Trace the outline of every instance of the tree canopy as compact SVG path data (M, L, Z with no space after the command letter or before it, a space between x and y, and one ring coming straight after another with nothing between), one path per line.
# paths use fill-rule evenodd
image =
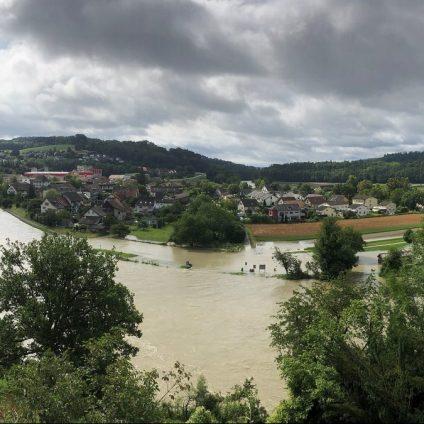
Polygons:
M358 258L356 253L363 250L364 242L360 233L350 228L342 228L338 226L335 218L330 217L323 220L320 233L314 245L314 249L313 258L320 271L321 278L326 279L336 278L340 273L351 269L357 262Z
M175 230L172 238L176 243L183 244L188 244L192 246L218 246L227 243L242 243L245 238L245 232L243 226L233 214L219 205L215 204L208 196L200 195L191 203L188 209L175 224Z
M401 268L387 273L385 280L377 282L373 276L364 281L352 281L345 274L324 284L316 282L312 287L299 289L292 298L282 304L271 327L272 343L278 353L277 362L290 391L289 399L283 401L270 418L271 422L292 423L322 423L343 422L349 423L422 422L424 417L424 290L422 282L424 278L424 231L419 231L413 241L412 253L403 254Z
M7 366L14 362L20 362L29 355L40 355L47 351L59 354L68 351L73 359L80 357L85 349L84 344L90 339L99 337L117 327L121 328L128 335L141 337L139 326L143 317L134 307L133 297L125 286L114 281L116 266L116 260L113 254L94 250L84 239L78 239L68 236L45 235L41 240L35 240L26 245L18 242L8 244L0 248L2 259L0 263L0 338L9 342L0 344L0 365ZM135 353L136 350L123 340L122 342L128 352Z

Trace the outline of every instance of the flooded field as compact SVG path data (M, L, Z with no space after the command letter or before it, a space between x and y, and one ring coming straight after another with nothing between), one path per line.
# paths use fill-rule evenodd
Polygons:
M299 286L311 282L287 281L271 277L276 272L281 272L272 258L274 246L295 251L311 245L310 242L276 243L265 243L254 248L248 247L237 253L187 249L106 238L90 239L93 247L106 248L135 254L137 262L120 262L116 279L124 284L134 293L136 306L145 315L142 327L143 337L135 342L141 350L133 362L141 369L155 368L167 371L177 359L196 375L204 374L212 389L224 391L248 377L254 377L262 400L269 409L274 406L287 394L274 362L275 353L270 347L270 338L267 329L278 307L277 303L288 299ZM4 243L7 238L25 242L41 237L41 232L23 223L7 213L0 211L0 242ZM361 253L357 272L368 274L376 267L376 252ZM190 270L180 269L187 259L194 265ZM253 269L256 265L255 273L238 274L242 271ZM299 254L302 260L310 259L308 254ZM265 271L259 272L259 265L265 265Z

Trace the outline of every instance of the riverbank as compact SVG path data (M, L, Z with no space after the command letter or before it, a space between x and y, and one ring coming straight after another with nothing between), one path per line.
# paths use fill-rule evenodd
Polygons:
M12 215L18 219L26 224L31 226L45 233L56 234L71 234L76 237L83 238L93 238L102 236L97 233L92 232L88 231L76 231L71 228L61 228L57 227L53 228L46 226L29 218L26 214L26 211L23 209L14 207L9 209L4 209L4 211Z

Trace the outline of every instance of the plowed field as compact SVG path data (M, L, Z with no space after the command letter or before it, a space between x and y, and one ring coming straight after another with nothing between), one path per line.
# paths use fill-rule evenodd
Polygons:
M421 227L424 214L407 214L401 215L379 217L356 219L339 220L338 224L343 227L352 227L364 234L399 230L403 229ZM296 240L313 238L319 233L321 222L315 222L312 223L276 224L249 224L248 227L257 240Z

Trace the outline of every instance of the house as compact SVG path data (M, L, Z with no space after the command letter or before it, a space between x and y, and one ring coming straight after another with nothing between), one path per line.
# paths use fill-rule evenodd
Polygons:
M80 225L86 226L89 230L93 231L104 230L104 221L107 215L107 213L101 208L97 206L92 206L89 210L85 212L83 216L79 222Z
M49 180L46 176L43 175L33 178L31 181L35 189L40 190L38 189L43 189L49 186L50 185L50 181Z
M322 216L331 217L338 217L342 216L334 207L330 206L327 204L321 204L317 209L317 213Z
M273 218L277 222L284 222L297 221L301 220L304 215L300 208L297 204L279 204L268 209L268 215Z
M155 199L151 197L145 196L141 196L138 200L134 208L134 213L139 214L146 215L150 214L154 211Z
M373 207L372 211L376 213L386 214L390 215L394 215L396 211L396 204L390 201L383 201L378 205L374 207Z
M63 193L62 197L68 202L70 211L73 213L78 213L81 207L84 203L86 199L80 194L76 192L72 191L71 192L67 192Z
M103 203L103 208L108 214L112 214L120 221L127 220L132 214L132 209L128 206L117 197L111 195L105 199Z
M238 208L238 214L241 216L245 216L248 214L256 213L259 207L259 205L256 199L242 199L239 201Z
M19 195L23 197L29 196L28 195L30 188L30 184L26 183L15 182L10 184L7 190L7 194L17 196Z
M372 196L358 195L357 195L353 197L352 202L353 205L357 204L358 205L363 205L371 209L376 206L378 205L378 199Z
M334 195L325 203L339 211L342 210L347 210L349 206L349 202L347 198L345 196L341 195Z
M113 195L114 195L120 198L120 200L126 201L127 200L133 199L137 199L139 195L139 190L137 186L114 186L112 190Z
M170 206L175 203L175 201L174 197L169 196L162 193L156 193L154 199L154 209L160 209L165 207Z
M305 203L308 207L315 208L316 208L327 201L326 200L324 196L319 194L308 194L305 198Z
M251 192L248 196L251 199L255 199L258 203L258 204L269 207L275 205L278 201L279 197L272 193L255 190Z
M77 192L77 189L72 185L66 182L53 182L49 185L51 186L46 187L43 191L42 197L44 198L46 197L46 193L50 190L54 190L62 194L66 192L68 193L71 192Z
M58 211L63 210L67 210L68 208L68 204L66 200L62 197L60 196L55 199L51 199L45 198L41 204L40 209L42 214L49 210Z
M363 204L353 204L346 210L353 212L356 216L361 217L368 216L371 211L371 209L367 206Z

